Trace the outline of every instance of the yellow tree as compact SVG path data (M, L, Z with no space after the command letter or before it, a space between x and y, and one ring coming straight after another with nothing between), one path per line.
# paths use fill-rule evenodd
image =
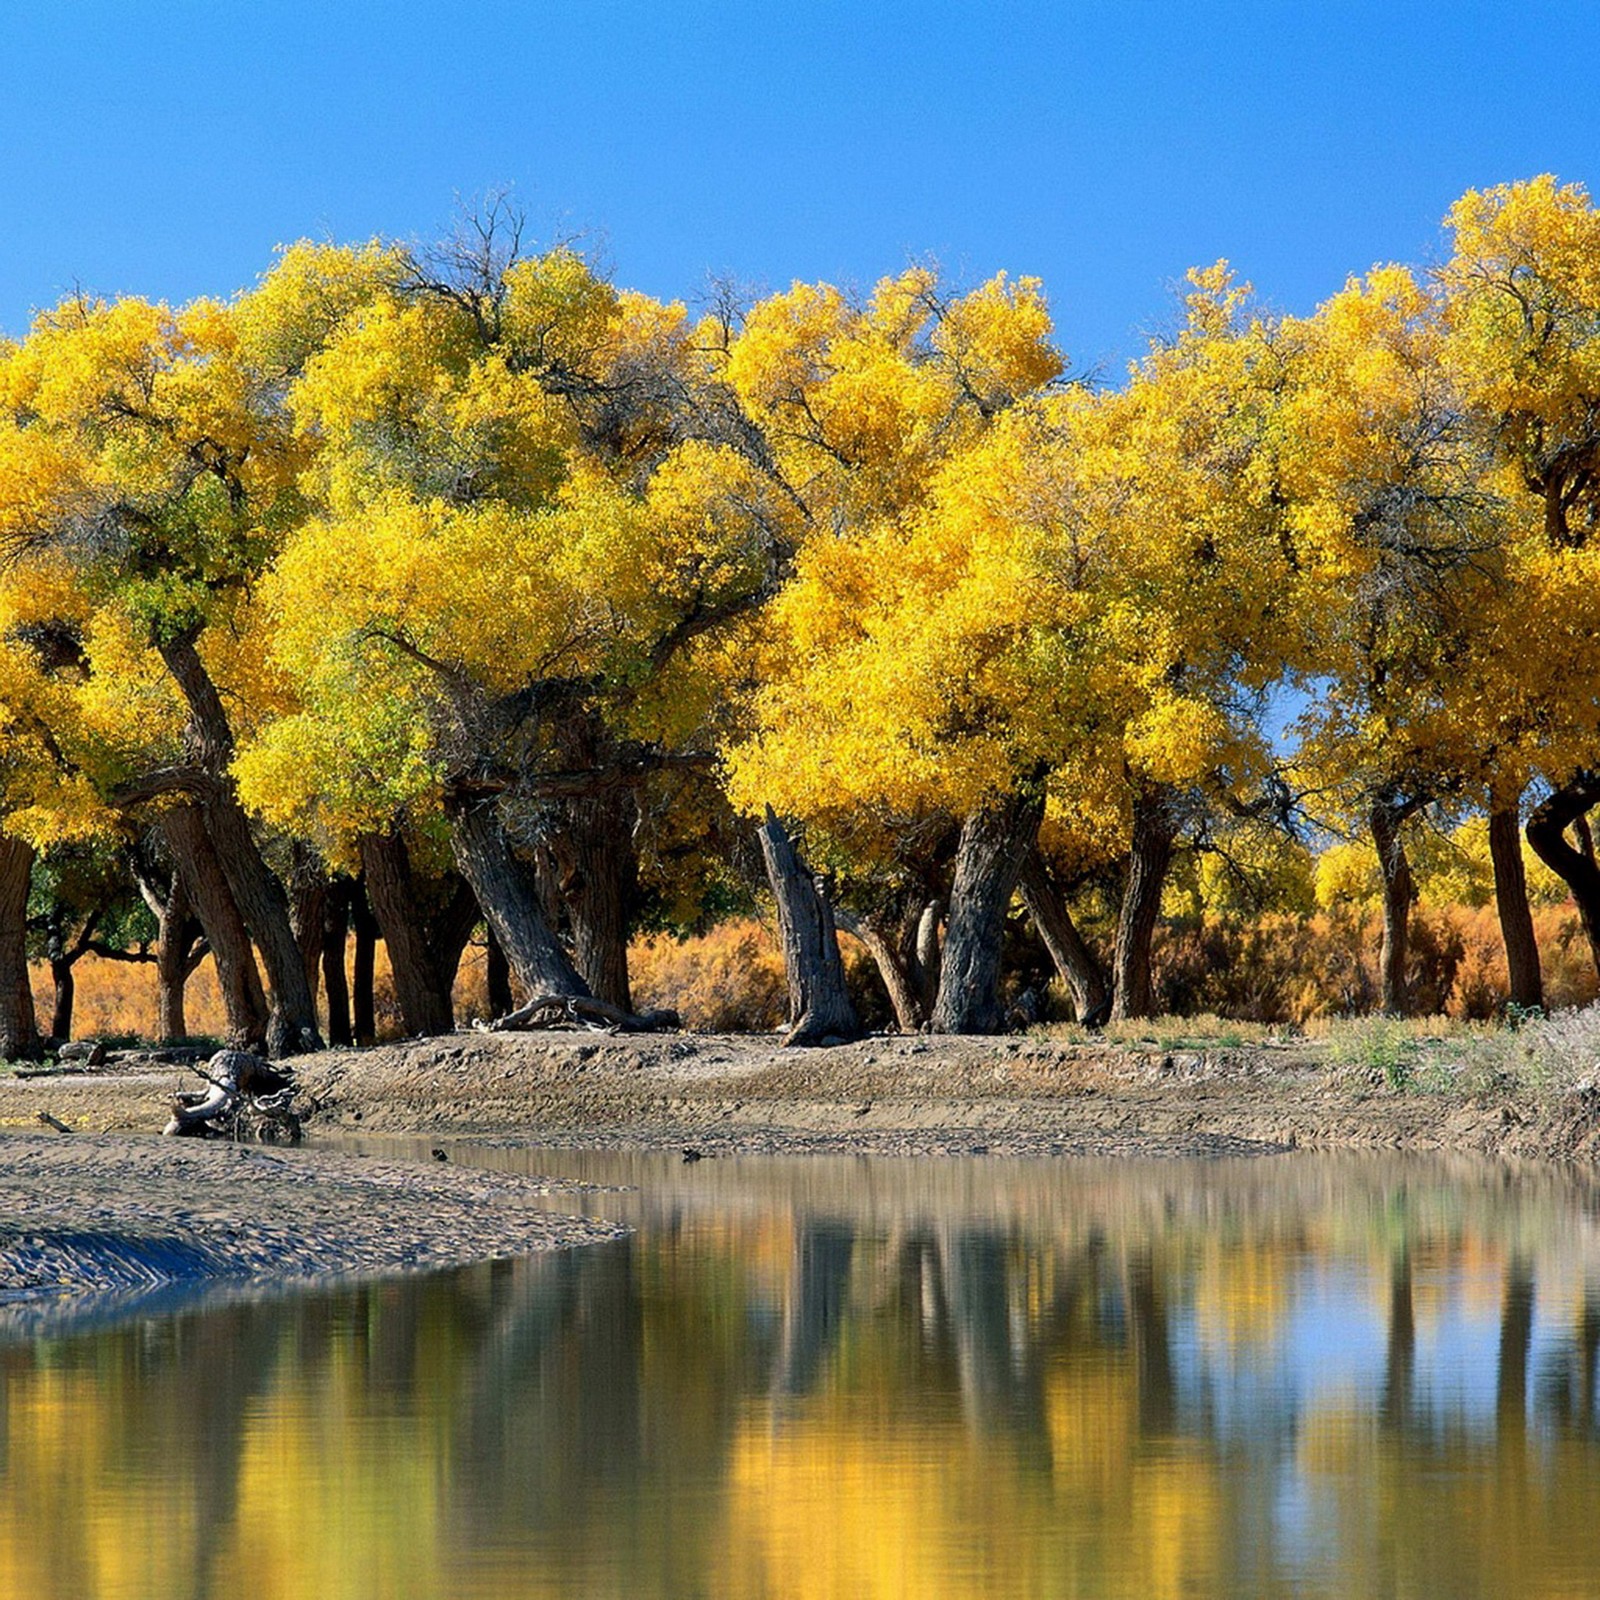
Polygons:
M1222 273L1202 275L1183 339L1150 359L1124 394L1096 398L1074 390L1011 409L941 464L922 503L801 551L795 581L777 603L778 669L758 699L761 731L733 753L735 795L749 805L765 793L801 814L826 818L850 807L910 818L944 813L960 822L935 1028L990 1032L1004 1023L997 985L1001 920L1048 807L1062 828L1085 840L1119 837L1131 859L1118 961L1122 1007L1137 1013L1150 1007L1149 939L1183 793L1201 784L1244 785L1261 766L1250 703L1272 668L1243 656L1277 601L1270 507L1257 502L1246 473L1264 416L1260 394L1272 347L1260 333L1234 329L1240 299Z
M1395 1014L1407 1010L1408 921L1415 888L1405 843L1407 822L1446 797L1481 793L1493 779L1495 759L1472 688L1504 603L1505 518L1486 476L1488 461L1441 360L1444 334L1433 296L1405 269L1389 266L1351 283L1309 319L1284 328L1294 345L1293 380L1282 405L1280 480L1297 553L1302 658L1315 680L1296 759L1301 786L1317 796L1325 819L1371 830L1383 881L1382 1005Z
M10 558L48 550L70 563L95 604L123 620L134 646L154 650L188 714L182 759L134 776L120 797L125 806L177 795L192 803L189 833L210 852L184 864L195 887L206 877L209 902L246 928L265 964L272 993L266 1043L279 1054L317 1043L316 1013L283 886L261 855L230 775L239 710L250 706L249 658L233 641L245 632L249 588L303 508L296 481L306 462L283 405L284 385L330 325L393 270L384 251L291 250L260 289L227 307L207 300L177 310L133 298L109 303L75 299L39 318L29 336L0 361L0 531ZM216 918L201 907L214 948L226 942ZM231 684L219 686L219 663L244 666Z
M1542 777L1552 790L1528 820L1528 842L1568 884L1600 965L1600 878L1586 817L1600 796L1600 684L1594 672L1600 617L1596 604L1596 527L1600 517L1600 217L1584 189L1548 177L1466 194L1449 213L1455 248L1439 275L1449 336L1446 351L1451 375L1501 466L1497 487L1524 514L1508 559L1513 605L1506 607L1496 672L1484 676L1496 736L1516 755L1511 765Z

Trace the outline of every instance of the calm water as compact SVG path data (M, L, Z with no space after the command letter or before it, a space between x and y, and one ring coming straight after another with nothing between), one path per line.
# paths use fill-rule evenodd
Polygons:
M0 1595L7 1600L198 1597L657 1597L1124 1596L1585 1597L1600 1594L1600 1440L1595 1387L1600 1334L1600 1186L1549 1170L1299 1156L1249 1163L713 1161L484 1150L483 1162L637 1187L588 1202L640 1229L623 1245L299 1297L227 1300L54 1333L0 1324Z

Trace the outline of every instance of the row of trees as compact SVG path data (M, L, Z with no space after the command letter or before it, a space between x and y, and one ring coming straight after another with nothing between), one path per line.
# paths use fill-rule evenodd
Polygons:
M614 287L571 247L525 252L515 217L494 205L438 250L298 244L230 303L68 300L0 356L0 1056L38 1047L24 958L29 891L87 852L148 902L169 1030L181 1031L181 983L202 949L215 958L234 1038L286 1054L319 1044L319 965L339 1032L350 921L381 931L409 1031L448 1029L454 968L478 924L524 993L592 997L629 1011L628 939L640 924L702 921L739 888L759 817L799 819L825 895L775 854L780 901L810 912L824 968L837 920L873 951L902 1026L981 1032L1001 1027L1001 931L1019 897L1084 1016L1149 1010L1151 941L1174 854L1196 848L1260 870L1298 827L1370 834L1383 872L1385 1007L1405 1009L1410 829L1441 808L1486 814L1514 1000L1541 999L1519 832L1571 889L1600 962L1600 877L1585 818L1600 796L1600 602L1592 534L1600 501L1600 219L1584 191L1545 179L1464 196L1449 216L1454 250L1434 272L1378 268L1305 318L1267 316L1222 265L1192 274L1182 324L1113 388L1068 378L1039 283L1002 277L962 294L919 267L856 299L823 284L690 312ZM1076 892L1115 879L1119 908L1108 958L1089 948L1071 917ZM1270 725L1287 692L1305 706L1287 746ZM62 948L116 919L109 899Z

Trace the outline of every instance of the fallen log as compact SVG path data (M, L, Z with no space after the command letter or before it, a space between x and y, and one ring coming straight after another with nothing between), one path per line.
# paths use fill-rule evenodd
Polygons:
M672 1009L654 1009L636 1014L604 1001L589 997L562 995L543 995L535 998L513 1011L486 1024L478 1024L480 1031L494 1032L570 1027L610 1033L673 1031L681 1027L680 1015Z
M298 1142L301 1136L300 1120L293 1108L295 1080L252 1053L223 1049L212 1056L204 1067L192 1067L210 1085L205 1092L175 1094L171 1117L163 1132L167 1136L213 1137L264 1142Z

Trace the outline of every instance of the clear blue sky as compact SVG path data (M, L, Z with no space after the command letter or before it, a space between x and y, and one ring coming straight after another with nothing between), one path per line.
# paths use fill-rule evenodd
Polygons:
M1600 186L1600 4L1222 0L988 4L735 0L436 0L431 4L217 0L7 0L0 15L0 329L13 333L72 286L177 299L238 289L268 267L274 245L300 237L428 236L448 226L455 196L509 183L541 232L587 232L621 282L663 296L695 296L714 272L767 288L816 277L860 285L928 254L970 282L1001 268L1043 276L1074 364L1115 366L1170 317L1169 288L1187 266L1227 255L1272 304L1304 311L1375 260L1424 260L1439 250L1439 218L1462 189L1546 172Z

